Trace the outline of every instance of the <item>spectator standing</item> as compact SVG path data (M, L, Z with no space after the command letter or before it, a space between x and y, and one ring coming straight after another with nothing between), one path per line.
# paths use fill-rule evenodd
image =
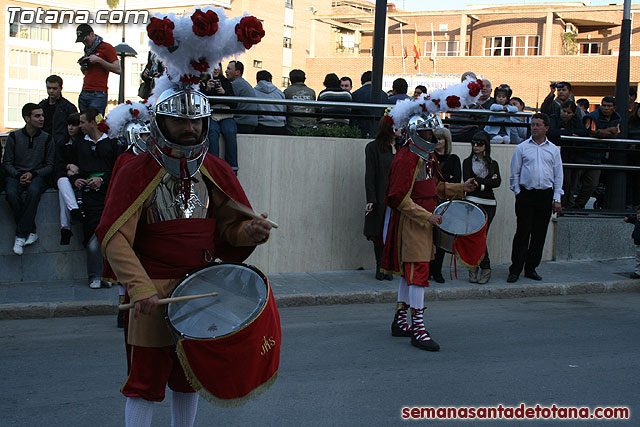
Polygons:
M477 102L481 108L488 110L496 102L494 97L491 96L492 92L492 83L487 79L482 79L483 87L481 91L481 95Z
M601 139L610 139L617 138L620 131L621 116L615 111L615 100L612 96L607 96L602 99L601 104L598 109L586 115L584 121L588 136ZM601 174L601 169L590 169L582 171L580 179L582 184L581 189L575 200L575 208L583 208L595 190L599 182ZM596 165L601 164L605 158L607 153L608 144L602 143L588 143L583 146L592 149L584 152L580 159L580 163Z
M397 141L400 136L400 130L394 132L392 125L382 118L379 122L379 129L374 140L368 143L365 148L365 181L366 199L364 227L364 234L368 240L373 242L374 251L376 262L376 272L375 276L377 280L392 280L393 276L380 271L382 260L382 253L384 245L381 233L385 215L386 206L384 202L388 181L389 170L395 154Z
M515 127L502 125L501 123L511 122L511 117L491 115L489 118L489 122L498 124L492 124L486 125L484 129L491 139L491 143L500 144L508 144L511 142ZM494 90L495 103L490 106L490 111L501 112L515 113L519 110L516 107L509 104L512 92L508 86L504 85L501 85ZM517 133L513 138L517 140Z
M633 139L640 140L640 105L637 101L637 89L634 87L630 87L629 106L628 129L628 138ZM640 204L640 172L629 172L627 175L627 186L629 193L628 201L629 199L632 204L636 205ZM628 164L635 166L640 166L640 153L636 145L636 149L628 155Z
M628 132L628 138L633 139L640 139L640 104L636 102L637 98L637 89L634 87L630 87L629 102Z
M16 227L13 251L16 255L22 255L24 246L31 245L38 240L35 219L41 195L46 187L46 179L54 170L55 144L52 136L42 130L44 123L44 115L43 110L38 104L28 103L22 107L22 116L26 123L24 128L11 132L7 138L2 164L7 174L6 181L6 197L14 216ZM22 198L22 192L26 194L23 202Z
M62 96L63 79L56 75L51 75L45 80L48 98L42 100L39 104L43 111L44 115L44 121L43 130L52 136L56 145L63 144L67 141L69 136L67 132L67 118L72 114L77 112L76 106Z
M69 136L67 141L63 144L56 144L55 171L55 179L59 197L61 236L60 245L68 245L73 234L70 228L71 218L80 220L82 217L73 188L68 177L79 173L78 166L72 163L74 157L73 153L74 145L79 143L85 138L79 126L79 122L80 114L74 113L67 118L67 132Z
M574 96L572 92L572 85L568 82L554 82L550 84L550 92L541 105L541 111L549 116L552 116L558 114L564 103L568 100L574 100ZM583 120L584 114L581 110L577 111L577 115L580 120ZM557 90L557 97L555 97L555 93Z
M117 141L110 138L100 130L96 121L99 112L93 106L80 113L80 128L86 136L73 147L73 163L79 167L79 173L70 177L72 184L81 192L82 198L84 244L87 250L87 269L90 289L98 289L102 286L101 277L103 265L103 258L99 242L94 232L99 222L105 206L105 200L109 183L118 152ZM111 285L105 282L108 287Z
M581 98L576 101L577 106L583 111L583 115L586 116L589 112L590 103L589 102L586 98Z
M519 144L528 137L528 128L519 126L513 126L509 129L511 130L510 139L510 144ZM517 112L524 112L525 105L521 98L517 97L512 97L509 102L510 106L514 106L517 108ZM527 123L527 118L520 116L514 116L510 118L512 123L523 124Z
M481 207L487 213L487 226L486 231L488 236L490 226L495 216L497 204L493 190L501 185L501 178L498 163L490 157L491 148L490 139L487 133L483 131L479 131L474 136L471 143L471 153L463 162L462 169L463 173L463 182L473 178L478 184L476 190L466 195L466 200L471 202ZM478 266L469 270L469 282L474 283L485 284L490 280L491 274L491 268L488 247L484 257Z
M229 164L236 174L238 170L237 139L238 128L232 114L221 112L212 112L209 122L208 136L209 146L209 152L218 158L220 153L219 139L221 133L225 141L225 161ZM221 68L221 63L213 68L211 78L201 83L201 91L209 97L224 96L235 96L232 84L222 73ZM238 103L228 102L222 102L209 98L210 104L212 108L223 109L231 109L236 107Z
M549 129L549 117L543 113L533 114L531 126L532 136L516 147L511 162L510 188L516 195L515 210L518 225L513 240L510 269L507 282L512 283L517 281L524 267L525 277L535 280L542 280L535 270L540 263L548 226L552 211L561 213L561 202L563 178L562 163L558 147L549 141L546 136Z
M226 77L231 81L235 96L240 97L250 97L255 98L256 94L254 89L242 76L244 72L244 66L242 62L238 61L230 61L225 71ZM242 134L247 134L254 133L258 124L258 117L254 114L234 114L234 119L237 125L237 133ZM237 110L251 110L256 108L256 104L250 103L237 103Z
M361 82L362 86L351 94L354 103L372 103L372 82L372 71L367 71L361 75ZM350 123L353 126L357 126L361 131L362 137L367 138L373 137L377 134L379 127L375 119L353 118ZM362 108L354 108L352 111L354 115L360 115L375 114L374 110ZM389 102L388 96L382 89L380 92L380 104L388 104ZM377 111L382 115L383 111L379 110Z
M547 135L550 141L556 144L560 143L561 136L587 136L586 128L576 115L577 106L573 101L569 100L565 102L559 114L550 118L550 129ZM588 189L592 185L588 182L591 171L587 169L565 168L564 173L564 186L563 184L564 195L562 200L565 207L570 208L575 207L574 195L579 194L578 190L582 188ZM588 162L584 152L580 151L572 151L568 145L561 154L564 163L583 163ZM585 194L581 194L580 201L584 198ZM584 201L588 200L588 196Z
M427 88L423 85L418 85L414 90L413 98L416 99L422 95L427 95Z
M286 116L282 115L268 115L267 112L286 112L286 106L282 104L264 104L260 103L257 108L266 114L258 115L258 126L255 132L259 134L280 135L291 135L286 126ZM272 77L271 73L265 70L257 71L256 79L258 84L254 87L257 98L284 100L286 95L272 83Z
M143 99L146 99L150 97L155 86L155 79L161 76L164 71L164 64L158 59L157 55L150 51L148 55L148 60L146 65L141 74L142 83L138 92L138 96Z
M461 166L459 157L455 154L451 154L452 146L452 140L450 130L443 128L439 128L435 130L434 134L438 141L434 153L438 161L444 182L451 183L460 183L462 178ZM429 270L429 276L433 278L438 283L446 282L441 272L445 251L438 246L436 248L434 260L430 261Z
M315 91L304 84L306 77L305 72L299 69L290 70L289 76L291 84L289 87L284 90L285 99L299 100L304 101L316 101L316 95ZM315 118L311 117L304 117L288 116L286 121L291 130L296 130L301 127L313 127L317 122ZM295 105L288 105L287 108L288 112L303 113L315 113L315 108L311 107Z
M447 125L451 133L453 141L460 142L470 142L475 134L478 130L478 126L474 124L452 124ZM448 114L451 120L459 120L472 121L478 119L477 115L453 112ZM475 73L471 71L467 71L461 75L461 82L463 82L470 77L477 80ZM477 103L466 107L469 109L480 109L481 107ZM483 122L486 116L481 116Z
M393 81L392 86L392 90L390 98L389 96L389 103L394 104L401 100L410 99L407 93L408 91L408 84L406 80L402 78L398 78Z
M624 218L624 222L633 224L634 228L632 233L632 237L634 241L635 248L636 254L636 265L633 274L632 272L631 278L636 279L640 278L640 207L636 207L636 215L630 215Z
M352 79L347 76L345 76L340 79L340 87L344 90L348 92L351 92L353 87Z
M91 26L87 24L79 24L76 30L76 43L81 42L84 44L84 56L79 59L78 62L84 75L84 80L81 93L78 98L78 108L83 111L90 107L96 108L100 114L104 115L108 99L108 89L107 85L109 72L114 73L119 75L121 73L120 64L113 46L103 40L100 36L95 34Z
M318 94L318 101L343 102L351 102L352 98L351 94L340 87L340 81L335 73L326 74L323 84L326 88ZM351 113L351 108L341 107L322 107L322 114L342 114L346 116L343 118L336 118L324 117L320 119L320 123L325 124L348 124L350 119L346 117Z

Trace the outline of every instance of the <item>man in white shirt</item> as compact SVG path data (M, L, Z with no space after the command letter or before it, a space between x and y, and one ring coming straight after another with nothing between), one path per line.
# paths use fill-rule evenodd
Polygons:
M532 115L531 128L532 136L517 146L512 158L511 167L510 187L516 196L515 208L517 220L517 229L513 240L511 260L507 282L512 283L517 281L523 269L526 277L535 280L542 280L535 270L540 263L548 226L552 211L561 213L561 203L563 175L562 162L559 148L546 138L549 127L549 116L543 113Z

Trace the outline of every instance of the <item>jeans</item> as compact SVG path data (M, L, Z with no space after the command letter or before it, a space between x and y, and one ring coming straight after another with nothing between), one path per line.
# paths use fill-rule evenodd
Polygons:
M108 100L107 92L90 91L81 91L81 92L78 98L78 108L81 113L89 107L96 108L100 114L104 116Z
M227 118L219 121L211 119L210 118L208 135L209 143L209 152L219 158L219 137L221 133L225 140L225 153L224 160L231 166L234 171L238 171L237 144L237 126L235 120L232 118Z
M45 182L43 177L38 175L32 179L31 183L25 186L21 185L18 179L11 177L7 177L6 188L6 198L13 212L16 224L16 237L27 238L30 233L36 233L36 228L35 219L41 195L45 188ZM22 199L22 192L26 193L24 201Z

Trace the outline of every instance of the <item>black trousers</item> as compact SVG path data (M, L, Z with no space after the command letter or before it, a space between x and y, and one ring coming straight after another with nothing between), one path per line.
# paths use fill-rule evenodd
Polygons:
M553 197L553 189L537 190L528 190L522 187L516 198L515 209L517 220L517 227L513 242L511 259L512 263L509 269L510 273L519 275L524 268L525 272L531 272L540 264L548 226L552 211Z

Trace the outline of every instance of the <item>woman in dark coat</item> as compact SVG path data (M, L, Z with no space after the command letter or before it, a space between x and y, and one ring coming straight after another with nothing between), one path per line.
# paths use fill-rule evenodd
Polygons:
M481 207L487 213L487 233L495 215L497 206L493 190L501 185L501 178L498 163L490 157L490 137L486 132L480 131L473 136L471 153L463 162L463 181L473 177L478 185L475 191L466 195L466 200L471 202ZM490 280L491 272L489 254L487 249L484 257L479 266L469 270L469 282L474 283L485 284Z
M392 275L381 273L380 268L382 259L383 243L381 234L385 215L386 206L384 202L387 187L389 170L396 151L396 139L400 133L395 133L391 125L382 118L379 123L379 127L375 140L368 143L365 149L366 162L365 179L366 200L364 228L364 235L373 242L376 264L376 280L392 280Z
M452 183L460 183L462 178L460 160L458 156L451 153L452 147L452 137L450 131L445 128L439 128L434 133L438 140L438 143L435 150L435 155L439 163L443 176L445 182ZM445 252L444 250L436 246L435 258L430 263L429 270L429 274L437 283L444 283L445 281L441 271Z

